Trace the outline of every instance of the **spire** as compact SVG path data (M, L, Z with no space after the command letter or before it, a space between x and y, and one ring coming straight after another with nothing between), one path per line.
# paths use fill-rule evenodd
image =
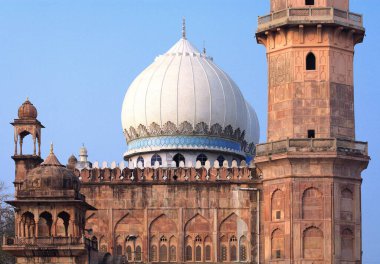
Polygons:
M185 39L186 39L186 21L184 17L182 20L182 38Z
M40 165L45 166L62 166L58 159L57 158L54 153L54 146L52 142L50 145L50 153L43 163Z

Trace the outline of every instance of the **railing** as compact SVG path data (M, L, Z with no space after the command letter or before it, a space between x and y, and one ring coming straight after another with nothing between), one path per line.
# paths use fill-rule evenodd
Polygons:
M275 12L268 15L258 17L258 23L259 29L266 28L272 25L276 24L293 22L302 20L306 23L311 21L314 23L319 21L322 22L328 20L332 21L333 20L346 23L354 26L363 27L363 20L362 15L341 10L333 8L290 8Z
M288 139L261 144L257 145L257 156L262 156L270 154L290 152L305 151L313 152L320 151L331 151L350 154L368 156L368 144L365 142L361 142L341 139L331 138L311 139L305 138L307 139Z
M3 245L10 246L53 246L76 245L85 245L90 247L93 249L97 249L97 245L96 242L91 240L84 237L28 237L30 238L23 237L7 237L3 236Z

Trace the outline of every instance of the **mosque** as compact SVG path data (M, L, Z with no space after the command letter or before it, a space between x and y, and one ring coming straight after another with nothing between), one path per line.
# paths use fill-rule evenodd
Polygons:
M270 14L259 17L255 40L266 47L268 67L268 115L267 140L259 143L260 126L254 108L246 101L236 83L206 53L195 48L187 38L184 23L180 40L138 75L127 90L121 112L122 130L126 140L125 164L89 162L85 146L80 149L79 159L72 155L65 166L60 162L51 145L50 154L43 160L40 153L43 124L37 119L37 108L28 100L22 104L13 123L14 129L15 199L7 202L15 207L15 237L3 237L3 249L14 256L18 264L57 263L89 264L108 263L258 263L294 264L362 263L361 172L367 167L369 160L367 143L355 140L353 70L354 46L363 41L365 33L362 16L349 11L349 0L270 0ZM34 153L23 153L23 139L30 135L34 143Z

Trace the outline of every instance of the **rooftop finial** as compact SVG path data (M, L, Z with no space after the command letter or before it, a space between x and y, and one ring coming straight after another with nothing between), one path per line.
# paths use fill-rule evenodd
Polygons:
M50 147L50 154L54 154L54 147L53 142L51 142Z
M29 96L27 96L26 101L29 101Z
M203 54L207 55L206 54L206 52L205 41L203 41Z
M182 38L185 39L186 39L186 21L184 17L183 16L182 23Z

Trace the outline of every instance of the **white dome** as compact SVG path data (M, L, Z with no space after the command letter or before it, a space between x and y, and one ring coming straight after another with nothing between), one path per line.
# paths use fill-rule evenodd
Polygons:
M182 38L165 54L157 57L154 62L139 75L133 82L126 93L122 109L122 124L128 143L136 139L159 135L208 134L224 137L256 144L259 140L259 127L256 114L252 107L246 102L238 87L230 77L214 63L212 59L204 54L199 52L186 38Z

